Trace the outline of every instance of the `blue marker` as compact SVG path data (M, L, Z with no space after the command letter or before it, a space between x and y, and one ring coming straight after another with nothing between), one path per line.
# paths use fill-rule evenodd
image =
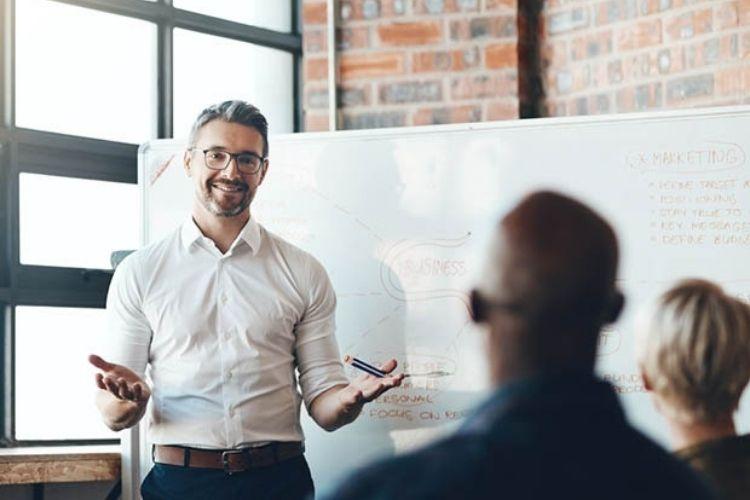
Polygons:
M344 363L349 364L353 367L365 372L378 378L384 378L387 374L378 368L354 357L347 355L344 358Z

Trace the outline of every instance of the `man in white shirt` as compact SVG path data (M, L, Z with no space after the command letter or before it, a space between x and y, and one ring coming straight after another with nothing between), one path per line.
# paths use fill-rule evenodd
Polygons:
M102 357L91 355L90 362L97 367L97 405L107 425L115 431L131 427L143 417L150 399L149 435L156 464L142 485L143 498L305 498L314 492L309 470L303 456L303 436L299 421L300 403L303 399L312 419L329 432L355 420L364 404L401 383L403 375L380 378L364 375L351 382L345 377L334 335L335 296L326 272L317 260L268 231L251 218L249 206L268 169L267 121L256 107L240 101L227 101L204 110L194 124L184 156L184 171L194 180L195 194L191 217L169 236L134 253L122 262L113 277L107 301L109 327ZM381 367L389 375L396 367L395 359Z

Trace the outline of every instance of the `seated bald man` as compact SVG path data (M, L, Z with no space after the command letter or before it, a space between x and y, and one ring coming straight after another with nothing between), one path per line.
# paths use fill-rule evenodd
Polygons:
M498 390L468 418L456 434L422 450L371 466L346 479L330 497L338 499L392 499L437 498L666 500L713 498L704 483L685 466L628 424L612 387L594 375L597 340L601 327L617 319L624 299L615 286L618 252L615 234L609 224L590 208L570 198L551 192L537 192L525 198L500 222L481 283L471 294L474 319L486 325L490 375Z

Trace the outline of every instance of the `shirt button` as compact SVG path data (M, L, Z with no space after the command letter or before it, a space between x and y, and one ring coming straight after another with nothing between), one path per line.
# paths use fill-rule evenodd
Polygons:
M231 380L232 376L232 372L230 370L228 373L227 371L226 377L226 381L227 381Z
M236 412L232 409L230 409L228 410L228 414L230 417L234 417L235 413Z
M220 298L222 304L226 304L226 303L228 299L226 295L227 294L222 294Z

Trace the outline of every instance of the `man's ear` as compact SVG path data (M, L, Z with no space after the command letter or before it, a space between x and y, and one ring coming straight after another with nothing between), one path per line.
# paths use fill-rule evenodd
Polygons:
M642 366L639 366L639 369L643 384L646 391L651 392L653 391L653 387L651 383Z
M624 307L625 299L623 294L619 290L615 290L604 312L604 324L612 324L617 320L621 313Z
M264 161L263 159L263 164L261 168L260 177L258 184L259 185L262 183L269 167L269 161L267 157Z
M475 323L484 323L487 319L487 305L479 292L474 288L470 293L470 311L472 319Z

